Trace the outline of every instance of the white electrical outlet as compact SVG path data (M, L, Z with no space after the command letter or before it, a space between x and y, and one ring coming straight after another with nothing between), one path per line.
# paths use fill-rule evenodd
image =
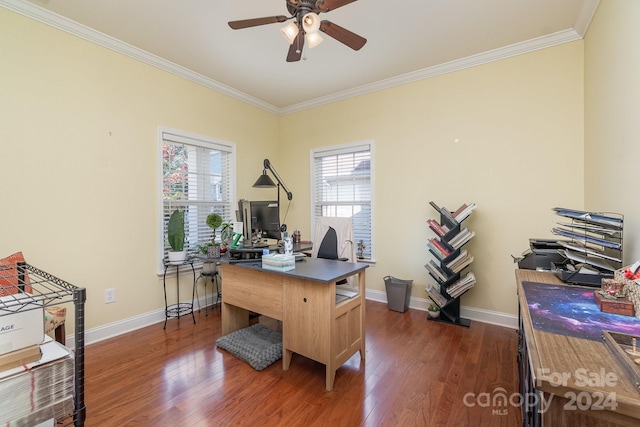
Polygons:
M104 294L105 298L105 302L106 304L110 303L114 303L116 298L115 295L115 289L113 288L108 288L110 289L105 289Z

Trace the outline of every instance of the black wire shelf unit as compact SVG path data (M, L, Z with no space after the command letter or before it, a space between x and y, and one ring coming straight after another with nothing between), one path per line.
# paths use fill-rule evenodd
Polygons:
M84 350L86 289L75 286L27 263L20 262L16 265L0 264L0 275L8 285L3 286L6 295L0 302L0 317L7 316L20 312L71 303L74 307L74 358L74 411L56 420L56 426L84 426L86 415L86 409L84 399ZM24 298L26 294L29 298Z

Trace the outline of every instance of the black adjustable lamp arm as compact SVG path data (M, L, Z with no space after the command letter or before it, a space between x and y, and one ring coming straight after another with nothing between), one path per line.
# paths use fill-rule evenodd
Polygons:
M287 195L288 200L292 200L293 195L292 194L285 185L273 167L268 159L264 159L264 170L269 169L276 179L279 185L283 188Z

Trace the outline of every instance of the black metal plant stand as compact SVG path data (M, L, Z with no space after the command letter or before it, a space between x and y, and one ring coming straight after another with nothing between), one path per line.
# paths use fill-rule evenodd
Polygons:
M188 259L180 263L174 263L164 260L165 269L164 270L163 281L165 305L165 320L163 329L166 329L167 320L171 318L178 318L185 315L191 314L195 325L196 322L193 308L194 306L195 288L196 278L194 264L194 259ZM184 265L188 265L191 267L193 274L193 282L191 302L181 302L180 299L179 268ZM169 267L175 267L176 271L177 303L169 305L167 298L166 277Z

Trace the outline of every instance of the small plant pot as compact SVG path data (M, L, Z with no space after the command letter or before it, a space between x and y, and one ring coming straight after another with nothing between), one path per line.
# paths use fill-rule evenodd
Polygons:
M176 264L183 263L186 259L186 250L182 250L184 251L169 251L168 254L168 259L170 263Z
M438 318L440 315L440 311L428 311L428 316L431 318Z
M215 273L216 269L216 263L214 262L205 262L203 265L202 269L202 273L205 274L211 274Z
M220 258L220 246L218 245L212 245L207 247L207 257L210 258Z

